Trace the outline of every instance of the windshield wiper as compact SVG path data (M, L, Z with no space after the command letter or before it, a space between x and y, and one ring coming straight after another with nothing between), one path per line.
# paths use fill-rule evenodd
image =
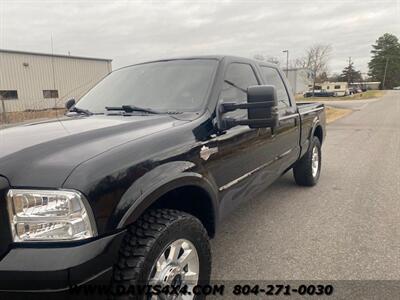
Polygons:
M81 114L86 114L84 115L90 116L94 114L91 111L84 109L79 108L75 106L74 106L67 112L73 112Z
M127 113L130 113L136 111L149 113L153 114L157 114L161 113L157 111L151 109L145 108L129 105L123 105L119 107L106 107L104 108L108 111L123 111Z
M159 111L148 108L146 108L130 105L121 105L123 106L115 107L106 107L104 108L108 111L122 111L126 113L139 112L143 112L151 114L179 114L182 112L170 111Z

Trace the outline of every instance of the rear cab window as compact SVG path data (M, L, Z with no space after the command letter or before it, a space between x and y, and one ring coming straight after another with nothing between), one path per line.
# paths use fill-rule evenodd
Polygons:
M264 66L260 66L262 73L262 75L267 85L274 85L276 89L278 100L278 106L279 110L285 110L291 107L291 104L290 99L285 86L281 77L277 69L270 67Z

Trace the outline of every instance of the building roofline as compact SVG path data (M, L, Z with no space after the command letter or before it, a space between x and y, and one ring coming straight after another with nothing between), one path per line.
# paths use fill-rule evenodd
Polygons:
M294 71L303 70L307 70L312 72L313 71L309 68L303 67L299 67L297 68L290 68L288 69L284 68L281 70L286 71Z
M69 55L55 54L36 52L24 51L5 49L0 49L0 53L20 54L31 55L43 56L50 57L70 58L73 59L92 60L101 61L107 61L111 63L112 59L100 58L91 57L77 56Z
M379 81L363 81L361 82L354 82L350 84L378 84L382 83Z

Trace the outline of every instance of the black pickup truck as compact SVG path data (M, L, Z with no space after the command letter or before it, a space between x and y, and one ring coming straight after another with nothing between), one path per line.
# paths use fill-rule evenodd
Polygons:
M276 65L232 56L201 56L148 62L122 68L109 74L75 104L73 100L67 102L68 112L62 118L0 130L0 289L10 291L50 292L66 290L72 286L104 280L113 287L118 285L125 287L145 283L167 286L185 286L192 288L196 284L209 282L211 269L210 238L214 237L218 224L233 208L263 191L286 171L293 169L295 182L303 186L314 186L319 179L321 167L321 148L325 135L325 113L323 104L296 104L286 78Z

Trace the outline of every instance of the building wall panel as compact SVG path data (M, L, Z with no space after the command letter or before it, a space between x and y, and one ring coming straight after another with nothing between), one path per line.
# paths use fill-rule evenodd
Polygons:
M36 110L57 107L63 107L65 102L72 97L78 100L92 87L101 79L111 72L111 61L107 60L99 60L68 57L38 55L26 53L10 53L0 51L0 90L17 90L18 94L18 100L4 100L5 110L8 112L32 110ZM43 90L54 90L58 90L59 99L45 99L43 96Z

